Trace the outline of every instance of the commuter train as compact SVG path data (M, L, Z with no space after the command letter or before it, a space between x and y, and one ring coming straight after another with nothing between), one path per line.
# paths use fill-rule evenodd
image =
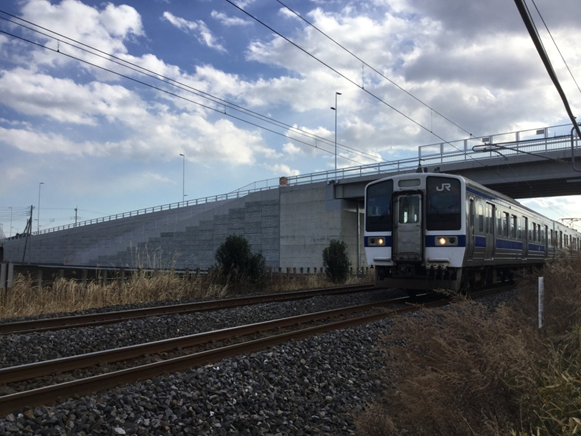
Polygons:
M365 252L368 264L374 267L376 286L404 288L412 295L439 288L464 291L508 279L514 270L539 265L563 248L580 249L580 233L558 222L549 219L531 210L512 199L461 176L441 173L410 173L385 178L369 183L365 191Z

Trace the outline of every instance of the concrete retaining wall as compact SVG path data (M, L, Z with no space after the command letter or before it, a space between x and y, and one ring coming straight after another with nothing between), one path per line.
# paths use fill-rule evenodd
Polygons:
M159 268L208 268L215 264L214 253L230 234L243 235L249 242L253 252L262 252L269 266L276 268L322 268L322 252L332 239L344 240L348 245L350 260L354 269L358 266L358 254L363 253L363 226L358 227L358 216L363 217L362 207L355 201L334 198L334 185L323 182L310 185L288 186L252 193L245 197L157 212L45 234L31 236L25 251L25 238L4 240L4 262L23 262L39 264ZM359 266L365 266L364 257Z

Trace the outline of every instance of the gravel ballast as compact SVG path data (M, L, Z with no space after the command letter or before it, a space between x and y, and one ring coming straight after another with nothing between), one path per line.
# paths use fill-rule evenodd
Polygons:
M16 411L0 420L0 434L81 435L104 434L123 435L208 434L273 435L333 435L356 434L352 418L384 388L376 373L383 365L381 348L377 346L390 323L388 319L357 327L323 334L296 342L289 342L255 353L222 360L216 364L156 378L83 397L69 399L56 405ZM263 305L206 313L139 320L103 327L82 328L68 331L8 336L0 339L3 367L26 362L26 354L38 347L38 355L29 360L54 358L47 356L78 354L87 348L104 349L157 339L162 335L179 331L175 336L279 317L384 299L397 295L384 290L330 298L320 297L311 300ZM492 305L508 296L491 296Z

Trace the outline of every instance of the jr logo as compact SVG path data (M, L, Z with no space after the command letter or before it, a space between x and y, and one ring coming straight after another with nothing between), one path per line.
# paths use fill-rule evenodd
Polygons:
M450 191L451 185L450 183L443 183L440 187L436 187L436 190L440 192L444 191L445 190Z

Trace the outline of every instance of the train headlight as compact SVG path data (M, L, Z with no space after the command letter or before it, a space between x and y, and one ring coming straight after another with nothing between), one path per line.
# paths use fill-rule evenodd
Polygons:
M440 246L458 246L458 237L456 236L442 236L438 237L435 237L435 246L439 247Z
M368 245L371 246L385 246L386 244L386 238L382 237L372 237L368 238Z

